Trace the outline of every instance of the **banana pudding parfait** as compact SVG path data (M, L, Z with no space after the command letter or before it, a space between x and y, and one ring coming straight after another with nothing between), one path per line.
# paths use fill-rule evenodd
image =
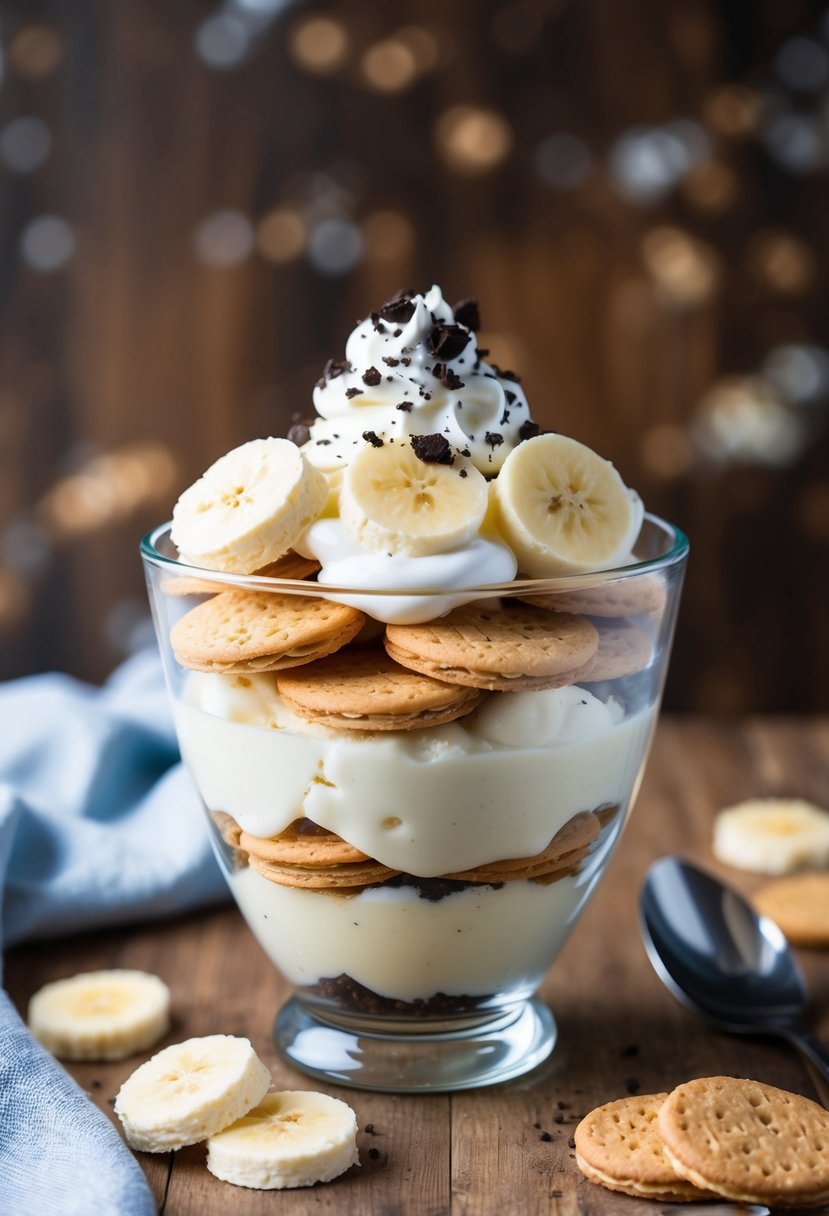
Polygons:
M510 1078L533 1068L553 1050L556 1023L535 993L607 865L639 784L660 701L687 551L681 532L649 514L609 461L573 438L539 428L515 373L500 369L477 344L478 308L470 299L450 307L436 286L427 292L402 291L354 328L342 360L329 360L313 392L314 417L296 423L285 438L254 439L217 460L178 500L171 519L141 545L182 754L206 809L215 849L239 908L265 951L296 991L277 1016L275 1038L285 1056L309 1074L352 1086L401 1091L460 1089Z

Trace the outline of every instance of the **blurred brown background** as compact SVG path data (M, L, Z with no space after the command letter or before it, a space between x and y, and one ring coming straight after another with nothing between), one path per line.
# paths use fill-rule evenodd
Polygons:
M0 243L0 676L57 668L96 680L149 635L137 546L141 532L168 515L177 493L225 449L253 436L284 433L293 412L310 413L310 386L356 320L399 286L441 283L450 299L477 294L493 359L520 370L536 419L596 446L641 491L648 507L677 521L692 538L692 557L667 701L675 709L726 712L829 709L829 480L827 476L829 215L829 8L796 0L485 0L307 3L278 0L89 0L77 4L0 0Z

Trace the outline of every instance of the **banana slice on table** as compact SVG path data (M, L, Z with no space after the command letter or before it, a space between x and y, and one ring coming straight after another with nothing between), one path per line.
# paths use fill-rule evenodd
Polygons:
M340 513L343 524L351 537L367 551L416 557L442 553L468 543L479 531L488 507L487 481L469 459L446 448L451 464L421 459L407 440L383 442L381 446L366 445L349 464L344 473L340 495ZM443 436L433 436L437 442L445 442Z
M165 1048L137 1069L122 1086L115 1103L115 1111L122 1122L128 1143L135 1149L150 1152L165 1152L203 1141L240 1118L260 1102L271 1083L270 1073L257 1056L248 1039L225 1035L213 1035L189 1040Z
M110 970L80 974L70 978L48 983L32 996L28 1009L28 1024L35 1038L54 1055L66 1060L117 1060L152 1046L165 1034L169 1026L170 992L166 984L152 974L134 970Z
M637 494L626 487L613 465L586 446L560 434L544 434L525 441L511 451L494 482L500 529L517 557L521 573L533 577L582 572L611 567L629 557L643 520L643 506Z
M803 800L774 798L749 800L723 810L715 818L712 850L719 861L735 867L768 875L781 875L806 867L823 867L829 865L829 813Z
M250 441L221 457L180 497L174 509L171 536L183 559L196 565L229 573L249 574L279 559L323 511L329 496L329 484L324 474L309 464L295 444L285 439L270 438Z
M324 1094L306 1091L268 1093L257 1106L234 1124L210 1138L208 1144L207 1168L217 1177L233 1184L259 1189L279 1189L303 1187L332 1180L358 1161L356 1142L357 1123L353 1110L344 1102Z

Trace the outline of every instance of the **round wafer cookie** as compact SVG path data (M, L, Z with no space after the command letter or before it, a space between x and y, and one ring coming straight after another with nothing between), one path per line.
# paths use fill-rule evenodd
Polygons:
M256 576L263 576L301 581L318 572L321 567L319 561L305 558L290 550L275 562L255 572ZM219 578L212 580L190 575L182 575L177 577L169 577L162 582L162 589L165 594L173 596L216 595L228 586Z
M664 606L667 597L664 583L660 576L650 574L630 577L593 588L550 594L526 595L519 597L524 601L551 611L586 615L604 618L621 618L644 613L659 612Z
M663 1103L657 1120L666 1156L678 1173L689 1181L729 1199L778 1207L810 1207L829 1201L829 1111L798 1095L755 1081L720 1076L693 1080L677 1087Z
M785 936L793 945L809 947L829 947L829 872L813 872L789 876L769 883L756 892L752 898L755 908L763 915L767 916L777 924Z
M368 856L335 834L302 820L293 823L279 835L269 838L256 837L244 831L240 833L240 846L252 856L266 862L277 864L307 866L322 868L344 864L351 864L369 860Z
M493 690L511 691L560 687L562 675L585 666L599 647L596 627L583 617L553 614L533 606L513 601L484 601L457 608L444 617L420 625L387 625L385 647L390 656L404 666L450 683Z
M581 812L571 818L554 836L546 847L539 853L532 856L499 860L462 871L446 873L440 877L454 880L492 883L523 879L537 879L573 868L587 855L590 846L599 835L600 827L598 819L592 812Z
M644 631L629 623L620 622L613 625L600 625L597 651L593 657L578 673L574 683L589 683L622 678L636 673L649 665L653 656L653 644Z
M355 636L364 622L364 614L353 608L321 599L270 592L230 591L215 596L194 608L178 621L171 631L171 643L180 665L196 670L230 674L279 670L308 663L338 649Z
M379 883L397 875L399 871L389 868L374 860L339 865L311 866L287 865L268 861L255 855L250 855L250 866L265 878L281 885L312 890L334 890L351 889Z
M611 1190L632 1196L667 1202L682 1202L712 1198L711 1192L698 1188L680 1176L666 1158L658 1130L658 1113L668 1094L661 1093L653 1095L638 1095L611 1102L594 1109L578 1125L574 1134L577 1164L586 1178Z
M486 695L482 691L453 685L411 670L396 663L383 651L350 649L276 678L279 694L290 708L300 716L335 728L358 731L415 730L452 721L472 711Z

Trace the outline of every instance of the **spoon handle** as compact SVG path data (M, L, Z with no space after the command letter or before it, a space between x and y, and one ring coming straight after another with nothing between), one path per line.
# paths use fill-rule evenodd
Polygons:
M797 1047L801 1052L818 1070L827 1082L829 1082L829 1048L815 1036L807 1031L797 1028L785 1030L785 1037Z

